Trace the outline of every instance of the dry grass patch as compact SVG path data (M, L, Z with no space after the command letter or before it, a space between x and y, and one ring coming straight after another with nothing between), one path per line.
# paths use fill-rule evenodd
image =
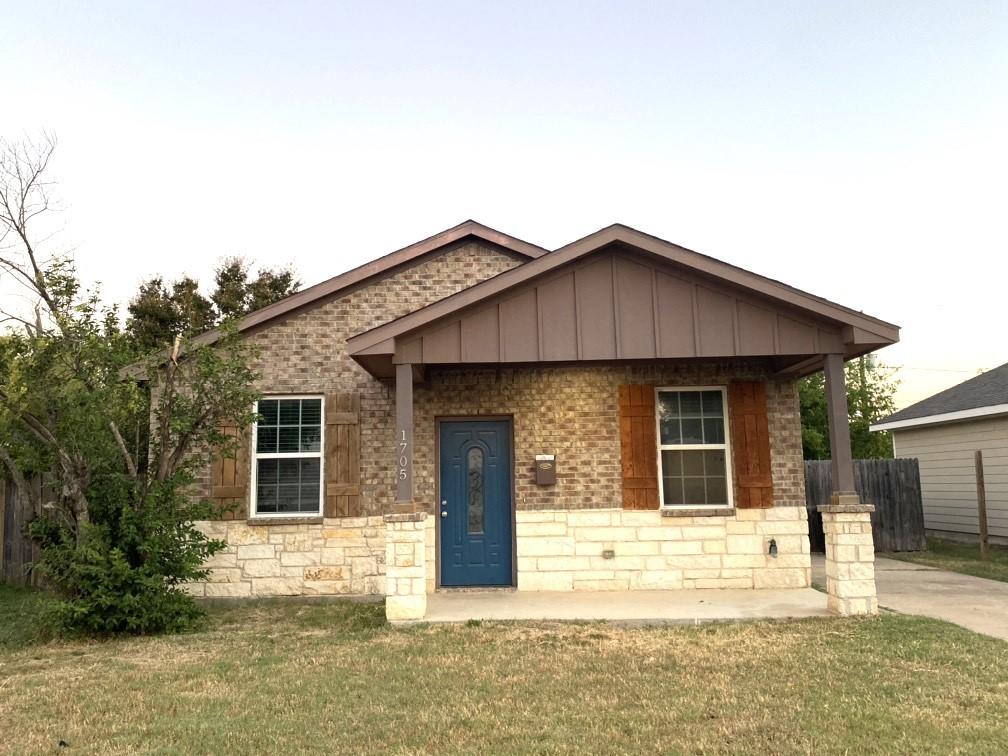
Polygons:
M932 620L894 616L865 621L818 620L631 629L603 624L526 623L387 628L378 605L280 600L215 606L209 626L201 632L173 637L20 646L0 653L0 747L17 753L52 752L60 738L76 751L92 753L251 753L268 751L350 753L563 753L567 752L776 753L991 753L1008 751L1003 715L1008 708L1008 645Z
M978 544L931 538L927 538L927 551L919 552L906 552L888 553L881 556L903 561L910 562L984 578L1008 582L1008 547L996 545L990 546L989 559L985 561L980 559Z

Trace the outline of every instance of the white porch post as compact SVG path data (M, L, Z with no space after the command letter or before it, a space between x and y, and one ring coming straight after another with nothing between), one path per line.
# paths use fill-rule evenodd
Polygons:
M385 515L386 528L386 616L389 622L422 620L426 612L426 512L410 512Z

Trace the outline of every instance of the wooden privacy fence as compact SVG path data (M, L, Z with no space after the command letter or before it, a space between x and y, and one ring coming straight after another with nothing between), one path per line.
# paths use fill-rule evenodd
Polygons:
M871 515L875 551L918 551L926 548L918 459L905 459L854 460L855 487L863 502L874 504L875 512ZM818 506L829 503L832 491L831 460L807 460L805 464L806 503L808 514L810 544L813 551L826 551L821 516L817 510Z
M30 570L30 566L38 557L38 548L31 540L26 532L27 524L35 517L36 513L31 502L19 494L15 485L11 481L0 479L0 542L2 546L0 553L0 582L18 586L37 585L39 581L35 573ZM41 494L41 479L36 479L33 483Z

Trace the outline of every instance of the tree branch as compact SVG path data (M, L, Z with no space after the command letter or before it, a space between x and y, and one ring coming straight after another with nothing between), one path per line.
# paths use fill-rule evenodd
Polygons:
M28 229L29 222L40 213L49 209L50 204L45 188L47 184L41 180L56 147L56 141L47 134L44 145L31 147L36 154L29 154L28 147L21 150L6 144L2 145L5 154L0 155L0 167L15 186L9 186L6 181L0 182L0 223L7 232L12 231L20 241L30 266L19 265L8 259L0 259L0 263L26 280L45 304L61 333L66 335L64 319L66 314L60 311L59 305L49 289Z
M131 476L135 479L137 478L137 470L135 462L130 454L118 428L116 424L113 420L109 420L109 426L121 451L126 463L127 468Z
M42 442L51 446L60 454L66 454L59 446L58 441L48 428L32 413L18 407L11 401L5 391L0 388L0 400L10 408L34 436L35 435Z

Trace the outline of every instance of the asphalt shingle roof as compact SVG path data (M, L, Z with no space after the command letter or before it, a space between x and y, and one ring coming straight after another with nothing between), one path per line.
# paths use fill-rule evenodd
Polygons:
M919 418L977 408L1004 404L1008 404L1008 362L912 405L879 422L886 423Z

